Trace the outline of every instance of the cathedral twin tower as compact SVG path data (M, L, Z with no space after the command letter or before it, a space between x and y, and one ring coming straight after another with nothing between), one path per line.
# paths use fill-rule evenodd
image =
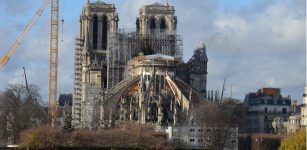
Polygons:
M129 77L127 67L129 61L138 56L158 54L171 56L179 60L177 65L187 69L189 73L187 76L185 71L180 70L176 71L178 77L181 77L182 80L206 98L207 66L207 57L204 44L194 51L195 55L188 63L183 63L182 58L182 44L178 35L176 35L177 21L177 17L174 15L175 11L174 6L164 5L157 3L142 6L139 12L139 16L136 20L136 31L125 33L118 28L119 18L114 4L109 4L99 1L92 3L88 1L83 8L80 18L80 36L77 40L75 54L75 78L73 108L73 123L76 128L90 128L92 129L100 127L106 117L103 114L107 111L103 108L103 104L113 96L106 95L113 92L116 94L123 89L128 90L120 86ZM134 112L134 115L138 113L139 110Z
M83 9L80 19L81 20L80 27L81 31L80 36L87 41L89 45L89 49L96 50L107 50L108 42L108 33L117 32L118 28L118 24L119 18L115 8L114 4L108 4L98 1L94 3L87 3ZM155 3L151 5L145 5L141 8L139 13L140 15L136 20L136 28L138 33L144 34L152 32L159 30L162 32L175 32L177 24L177 17L173 15L175 11L173 6L163 5Z

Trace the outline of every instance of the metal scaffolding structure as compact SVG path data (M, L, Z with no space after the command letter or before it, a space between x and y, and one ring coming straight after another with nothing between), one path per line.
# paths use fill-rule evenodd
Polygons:
M145 34L129 30L130 29L120 29L116 32L110 33L108 43L109 47L108 48L109 52L107 54L107 89L110 89L126 77L125 72L125 67L127 66L127 62L133 58L137 56L155 54L162 54L172 56L176 58L182 59L182 41L179 35L177 35L175 31L171 32L166 30L151 30L151 33Z
M84 41L82 39L78 38L76 39L75 52L75 58L74 62L75 66L74 75L74 94L73 98L74 98L73 102L74 107L72 111L75 116L73 116L74 120L73 119L73 123L81 121L79 116L81 113L81 108L82 90L82 49L84 45Z

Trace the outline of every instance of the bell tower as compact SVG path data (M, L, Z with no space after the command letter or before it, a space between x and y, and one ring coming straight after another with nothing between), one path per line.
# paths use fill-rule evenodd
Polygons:
M174 15L175 11L174 6L169 6L168 3L165 5L158 3L152 3L154 4L146 5L142 6L139 12L139 18L137 18L136 23L136 27L138 32L142 34L146 34L156 32L164 32L175 33L177 24L177 16Z
M95 128L97 123L95 123L95 117L94 112L97 108L99 101L101 93L106 86L107 78L107 61L108 39L110 34L117 31L118 27L118 21L119 21L114 4L109 4L99 1L92 3L88 0L86 0L86 3L82 10L80 17L80 36L77 41L75 55L75 81L74 92L73 115L73 122L76 127L89 128Z
M99 1L98 1L94 3L89 3L88 0L82 11L82 13L80 19L81 38L85 40L87 51L107 50L108 36L110 32L116 32L118 28L118 21L119 21L114 4L109 4Z

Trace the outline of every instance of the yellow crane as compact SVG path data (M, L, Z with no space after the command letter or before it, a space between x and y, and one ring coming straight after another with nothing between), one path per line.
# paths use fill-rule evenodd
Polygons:
M49 72L49 76L48 95L48 121L50 121L52 116L51 111L51 101L53 101L53 121L52 123L54 127L56 126L57 110L57 89L58 61L58 44L59 16L59 0L50 0L50 55Z
M8 52L0 59L0 70L4 68L5 65L18 47L19 47L21 43L25 38L27 34L35 23L38 18L43 12L47 6L50 1L50 52L49 73L48 95L48 123L51 124L51 121L54 127L56 126L57 108L57 86L58 64L58 39L59 17L59 0L44 0L43 4L40 7L36 12L29 22L24 28L23 30L16 40L10 48ZM51 112L51 101L53 101L53 115Z
M41 15L48 4L49 2L49 0L45 0L38 10L37 10L35 14L31 19L27 25L26 23L26 25L21 33L10 48L8 52L1 58L0 63L0 70L3 69L3 68L15 51L21 44L21 43L25 38L27 34L32 27L35 23L40 15Z

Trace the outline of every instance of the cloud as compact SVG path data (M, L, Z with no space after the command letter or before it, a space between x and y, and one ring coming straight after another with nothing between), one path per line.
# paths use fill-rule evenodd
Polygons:
M208 89L219 89L221 90L224 78L227 78L225 96L230 95L230 84L232 87L232 96L243 100L245 93L254 92L259 88L266 86L280 87L285 95L291 94L293 98L300 100L303 92L303 87L305 82L306 56L305 47L306 39L306 4L305 0L273 0L269 1L265 0L235 1L228 2L227 0L195 0L191 1L183 0L169 0L170 5L174 5L178 19L178 34L183 38L184 60L186 61L193 55L193 49L199 45L201 40L204 40L207 47L207 53L209 58L208 71ZM21 46L16 52L6 67L0 74L0 89L4 89L7 83L22 83L22 66L26 67L29 80L31 84L38 84L41 88L43 99L47 99L48 80L49 68L49 27L48 12L45 12L39 19ZM65 9L62 13L73 14L74 18L65 14L64 39L63 43L60 42L59 61L59 93L68 91L73 92L74 68L74 39L78 36L79 28L79 24L77 14L81 12L68 12L68 10L80 11L81 8L77 9L74 7L81 7L84 2L75 2L75 4L65 3ZM0 1L0 12L5 15L0 16L6 23L0 23L0 34L6 36L0 40L0 55L1 57L13 42L29 17L19 20L25 14L32 15L34 11L30 9L37 6L39 0L33 0L29 1L21 0L14 1L8 0ZM143 5L156 2L156 0L127 0L117 2L117 11L119 14L119 27L131 28L135 28L135 20L138 15L139 8ZM16 6L16 2L24 4Z
M156 2L156 0L125 0L125 2L124 0L120 6L119 5L117 10L119 14L120 24L119 23L119 28L135 28L136 24L136 17L138 17L139 11L142 5L146 4L150 4Z
M264 86L269 86L280 87L285 95L290 94L296 99L300 100L305 80L305 71L306 67L305 62L306 21L305 16L305 5L294 5L298 3L305 3L301 1L276 1L269 3L263 7L259 8L253 5L250 9L239 10L228 8L224 10L219 9L218 3L213 3L215 9L210 12L213 16L206 16L203 10L199 11L189 10L189 6L185 11L189 16L188 22L181 22L181 28L185 46L185 52L188 56L192 54L190 50L196 45L194 44L202 35L206 38L207 51L209 59L208 70L208 88L215 89L221 89L223 79L227 78L227 84L231 84L233 88L233 95L238 98L243 99L245 93L252 92ZM259 2L258 7L263 6L263 3ZM192 3L190 8L198 4ZM193 28L186 27L193 25Z
M23 74L22 67L25 66L29 84L36 84L40 86L43 100L47 102L48 90L49 64L49 14L46 9L42 16L39 17L37 21L34 25L21 45L15 52L8 62L3 70L1 70L0 79L0 89L3 90L6 86L6 84L24 84L24 78ZM76 18L76 22L66 21L71 24L65 28L65 37L64 42L59 42L59 60L58 83L58 92L72 92L73 88L73 80L74 46L74 40L77 35L76 30L79 26ZM7 34L6 38L0 40L2 51L0 51L0 57L4 54L12 43L13 43L17 36L11 36L14 35L18 35L23 29L19 29L14 31L8 30L5 28L0 28L0 30ZM29 21L20 20L16 19L17 20L9 20L10 24L23 24L23 25ZM25 5L29 5L36 0L27 2L23 1ZM7 2L7 7L11 6L11 2ZM59 33L61 36L62 34L60 31ZM31 17L26 17L29 19Z

